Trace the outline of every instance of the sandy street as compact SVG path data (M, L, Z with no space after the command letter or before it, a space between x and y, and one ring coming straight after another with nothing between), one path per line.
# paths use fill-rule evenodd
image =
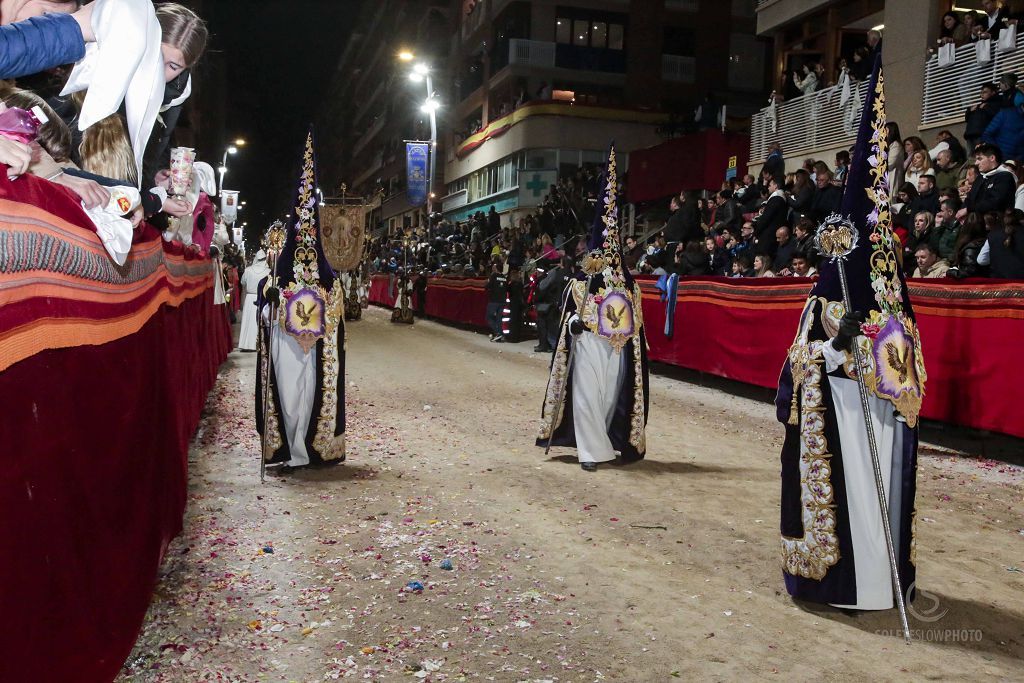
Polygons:
M928 592L915 603L918 643L903 644L895 611L854 615L791 601L782 584L778 532L780 426L770 405L654 375L646 461L583 473L571 451L557 450L549 460L533 445L549 359L530 352L533 343L491 345L484 336L420 320L412 328L388 323L390 312L370 309L362 321L348 324L348 461L338 467L258 481L258 440L251 421L255 355L234 353L222 370L190 457L190 492L184 532L172 545L142 634L123 671L123 681L259 681L382 680L604 681L1021 680L1024 674L1024 472L1018 467L923 447L918 496L918 588Z

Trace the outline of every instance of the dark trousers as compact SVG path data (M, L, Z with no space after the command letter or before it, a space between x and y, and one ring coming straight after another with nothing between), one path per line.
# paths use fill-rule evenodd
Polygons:
M492 335L498 336L502 335L502 326L501 322L503 303L488 303L486 311L486 321L491 330Z
M549 311L543 315L538 315L537 320L538 345L547 345L553 349L557 347L559 328L559 318L560 312L556 308L553 312Z

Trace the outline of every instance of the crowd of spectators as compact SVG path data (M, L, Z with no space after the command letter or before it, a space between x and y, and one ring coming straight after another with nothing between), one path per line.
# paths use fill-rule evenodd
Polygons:
M968 43L987 39L998 40L1002 31L1012 27L1016 30L1024 16L1024 11L1015 11L1010 0L982 0L982 11L965 10L961 11L955 10L947 12L942 17L938 44L951 43L958 47Z
M436 217L423 227L405 230L399 235L383 235L371 241L368 250L372 272L396 272L400 267L437 275L464 276L486 276L496 262L504 273L521 270L526 278L543 262L557 261L565 252L574 255L586 248L586 242L581 238L588 230L594 216L600 170L596 165L586 164L574 173L561 176L533 212L517 219L514 224L504 224L494 206L475 213L465 220L453 222Z
M1003 78L1010 87L984 86L981 103L967 111L968 135L976 134L968 156L963 143L948 130L939 131L930 147L919 137L902 138L896 122L887 123L890 143L887 175L892 191L892 225L902 247L903 264L909 277L969 277L1024 278L1024 238L1017 233L1024 213L1024 158L1024 119L1015 78ZM666 225L664 250L657 247L646 263L654 272L674 270L681 274L722 274L722 265L735 276L762 277L813 273L817 259L812 240L814 228L839 207L850 156L840 151L833 165L807 158L796 172L779 175L785 164L779 148L773 145L758 183L749 175L738 185L719 192L718 207L709 222L700 222L680 208ZM701 229L706 234L704 263L695 261ZM737 204L744 220L737 228ZM988 118L988 124L976 124L982 115ZM674 222L684 227L673 230ZM1012 157L1002 151L1010 148Z
M144 0L102 0L86 3L75 0L0 0L0 108L37 109L47 118L34 142L26 143L0 135L0 161L10 178L31 174L65 188L78 197L106 243L101 224L105 210L117 221L129 221L133 230L144 220L162 230L167 241L180 240L192 249L208 253L216 233L228 237L208 197L217 192L211 168L196 172L189 190L178 196L172 194L169 156L179 115L192 90L191 71L205 51L208 35L204 21L191 10L174 2L154 5ZM139 97L156 99L161 91L158 117L139 117ZM95 101L109 103L109 112L83 127L92 113L88 91L97 90ZM160 44L147 38L159 26ZM127 40L125 32L134 32L137 39ZM62 90L76 90L64 96Z

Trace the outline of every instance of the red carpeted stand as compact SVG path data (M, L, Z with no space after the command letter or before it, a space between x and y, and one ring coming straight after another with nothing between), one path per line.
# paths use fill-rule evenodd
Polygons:
M232 344L225 306L214 306L212 262L164 243L148 226L136 231L136 244L125 268L115 268L74 200L57 187L27 176L11 184L0 166L0 438L3 472L0 476L0 609L6 623L0 645L0 681L110 681L116 676L133 645L150 600L164 551L181 528L187 489L187 450L207 395Z

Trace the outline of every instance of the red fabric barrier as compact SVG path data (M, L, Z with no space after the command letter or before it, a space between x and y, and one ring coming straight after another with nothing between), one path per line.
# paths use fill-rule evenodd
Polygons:
M132 255L124 268L114 268L76 202L61 189L29 176L10 184L0 168L0 424L3 458L0 488L0 610L7 623L0 645L0 681L111 681L133 646L150 600L160 562L170 540L180 532L187 493L187 448L219 366L233 345L225 307L213 305L213 273L210 262L162 242L153 228L138 230Z
M390 308L394 308L395 298L391 291L391 277L387 275L375 275L371 277L370 289L368 297L369 302L378 305L384 306Z
M431 278L428 282L425 311L430 316L487 330L486 311L488 296L484 288L486 279L448 278Z
M487 329L486 312L488 297L484 287L486 280L481 278L452 278L438 277L428 279L425 311L428 316L451 322ZM390 276L378 274L371 277L369 303L394 308L394 297L390 295Z
M1014 354L1024 336L1024 282L980 280L958 282L943 280L910 280L909 287L921 335L928 375L922 414L925 418L1024 437L1024 424L1017 405L1005 398L1019 392L1024 373ZM794 337L800 313L811 285L808 280L688 278L679 281L673 338L665 338L664 329L666 307L652 279L642 280L645 329L651 349L650 359L766 387L777 387L778 375Z
M909 286L922 337L928 377L922 415L930 419L1024 437L1024 423L1016 403L1006 398L1018 394L1024 376L1015 354L1024 334L1024 282L993 281L911 280ZM682 279L679 285L672 338L665 337L665 306L652 278L641 278L643 312L651 359L763 387L775 387L812 281L792 278L740 279L706 277ZM486 328L484 316L487 302L483 279L431 278L427 292L427 313L439 319ZM370 301L388 306L388 276L373 276Z

